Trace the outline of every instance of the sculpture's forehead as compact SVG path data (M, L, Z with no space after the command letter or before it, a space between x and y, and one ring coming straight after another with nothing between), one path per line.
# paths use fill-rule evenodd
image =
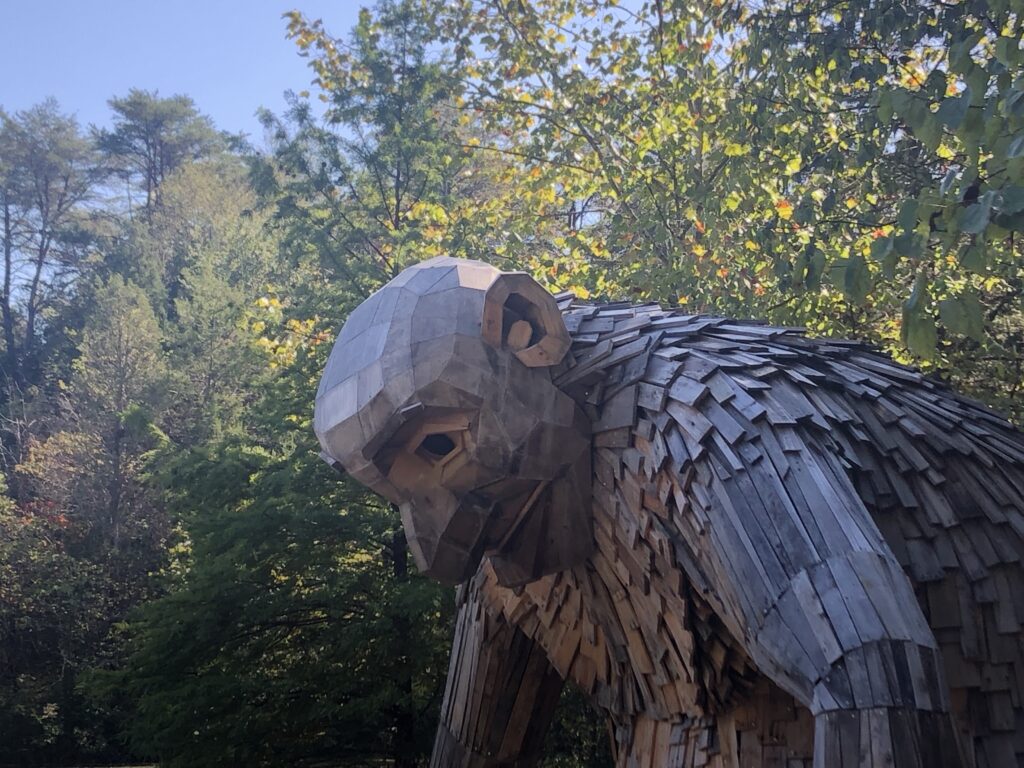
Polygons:
M371 296L352 312L343 327L332 350L317 392L317 399L331 400L331 420L337 422L353 415L380 393L389 382L405 375L411 376L415 365L422 356L416 352L424 343L457 334L479 336L485 293L501 272L490 266L447 257L439 257L409 268Z

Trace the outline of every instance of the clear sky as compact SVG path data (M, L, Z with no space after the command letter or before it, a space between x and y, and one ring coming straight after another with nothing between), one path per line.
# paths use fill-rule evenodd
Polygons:
M263 133L253 113L261 105L279 113L284 107L283 91L307 89L313 76L306 60L298 56L294 43L286 38L283 13L295 8L312 18L322 18L330 34L344 37L356 22L360 6L373 3L344 0L0 0L0 106L9 111L22 110L52 95L83 124L109 124L108 99L135 87L158 91L162 96L182 93L192 97L200 111L212 117L219 129L247 133L258 144Z

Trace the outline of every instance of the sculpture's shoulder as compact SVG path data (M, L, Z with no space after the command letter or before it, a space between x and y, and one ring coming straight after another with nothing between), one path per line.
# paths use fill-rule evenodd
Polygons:
M652 416L665 411L673 401L718 415L711 425L731 439L754 434L749 425L762 419L780 431L811 425L841 437L852 457L860 453L850 441L881 450L923 473L929 469L915 444L924 440L936 455L972 456L985 467L997 462L1024 470L1024 433L988 407L957 393L942 381L896 361L867 342L808 336L803 328L773 326L760 322L692 314L654 304L586 304L564 294L557 297L573 341L570 353L554 373L555 381L587 409L597 434L636 426L638 406ZM599 439L615 442L626 438L623 433Z
M592 419L597 477L607 463L609 480L620 464L652 487L633 491L629 505L667 500L668 488L677 489L676 507L686 506L691 468L703 462L718 476L761 477L759 467L768 466L781 478L803 473L808 457L819 453L836 457L901 564L917 584L931 583L956 573L984 586L978 599L990 599L998 590L1007 605L1015 588L1003 588L1003 582L1024 583L1024 433L988 407L956 393L944 382L897 362L863 342L808 337L803 330L721 318L691 315L653 305L585 305L563 299L563 311L574 338L570 356L555 378L581 405ZM1004 622L1004 630L1015 634L1024 628L1024 610L1019 620ZM967 604L961 621L972 621Z

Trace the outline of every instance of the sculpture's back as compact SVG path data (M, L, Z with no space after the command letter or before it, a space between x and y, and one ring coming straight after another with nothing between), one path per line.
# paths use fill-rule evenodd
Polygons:
M531 384L574 401L573 430L593 440L590 454L562 462L545 484L575 489L584 467L593 473L593 503L574 489L587 521L562 501L536 505L536 488L492 506L489 516L504 526L464 562L466 574L490 551L463 594L435 765L526 765L534 755L562 679L574 680L614 720L619 764L662 765L818 765L1016 765L1021 729L1024 495L1024 438L1004 420L858 344L808 340L792 331L629 305L586 306L564 297L560 309L573 346L564 359L542 366ZM523 540L555 525L589 544L564 549L557 558L523 557ZM516 369L503 337L491 341L495 374Z

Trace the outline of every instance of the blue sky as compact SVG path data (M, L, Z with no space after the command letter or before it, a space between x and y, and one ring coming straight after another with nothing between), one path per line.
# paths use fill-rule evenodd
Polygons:
M194 99L200 111L212 117L219 129L247 133L259 143L262 132L253 112L262 105L278 112L284 108L283 91L308 88L312 75L305 60L297 55L295 45L285 37L284 12L296 8L312 18L322 18L331 34L343 37L356 22L360 6L373 3L335 0L0 0L0 107L12 112L23 109L53 95L65 111L75 113L82 124L109 124L108 99L133 87L159 91L162 96L183 93Z

